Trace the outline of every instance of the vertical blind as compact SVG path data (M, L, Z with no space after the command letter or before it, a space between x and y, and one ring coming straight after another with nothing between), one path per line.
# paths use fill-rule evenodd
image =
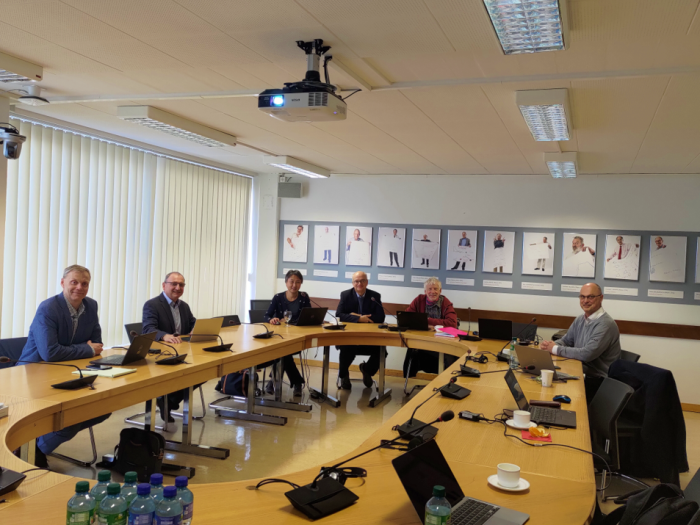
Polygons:
M19 161L8 161L8 172L2 303L1 338L26 336L39 303L59 292L63 269L72 264L84 265L92 272L89 295L98 302L104 343L109 346L126 341L125 323L141 322L143 302L163 291L161 284L166 273L176 270L185 276L187 284L183 298L191 307L195 317L206 318L243 312L245 294L251 179L38 124L17 120L13 122L27 138Z

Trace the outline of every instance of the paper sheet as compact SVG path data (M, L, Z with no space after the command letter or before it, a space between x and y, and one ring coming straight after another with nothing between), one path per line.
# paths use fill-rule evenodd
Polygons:
M527 245L525 248L525 259L549 259L551 250L549 249L549 245L544 243L539 243L532 245Z
M622 259L618 259L614 256L610 261L606 261L605 272L605 278L627 280L637 280L639 267L638 263L639 259L639 250L636 249L629 252L627 256Z
M593 277L595 273L595 259L586 249L574 255L573 254L564 260L563 269L563 275L577 277Z
M685 279L684 272L685 253L668 248L652 250L650 260L650 280L654 281L673 282L684 282Z
M121 368L114 367L108 370L82 370L82 376L94 376L107 377L112 378L121 376L136 372L136 369ZM76 370L71 373L75 375L80 375L80 372Z
M364 241L351 241L350 248L346 253L346 264L350 265L369 266L371 265L371 261L370 244Z

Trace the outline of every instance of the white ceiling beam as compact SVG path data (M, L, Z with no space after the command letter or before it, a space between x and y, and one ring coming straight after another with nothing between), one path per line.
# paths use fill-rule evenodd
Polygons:
M347 66L342 63L335 58L333 58L328 64L331 68L341 72L348 76L354 80L360 85L363 90L368 91L372 91L373 89L371 85Z

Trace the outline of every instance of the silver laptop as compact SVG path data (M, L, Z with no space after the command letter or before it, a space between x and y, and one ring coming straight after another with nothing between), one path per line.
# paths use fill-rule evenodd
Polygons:
M520 345L516 345L515 349L520 365L525 373L540 375L542 369L554 371L553 379L574 380L579 379L579 376L574 376L558 371L552 359L551 354L547 351L527 346ZM527 367L535 367L530 369Z
M204 319L197 319L192 332L189 336L182 337L182 341L188 341L192 343L202 342L206 341L217 340L223 323L223 318L217 317L218 318Z

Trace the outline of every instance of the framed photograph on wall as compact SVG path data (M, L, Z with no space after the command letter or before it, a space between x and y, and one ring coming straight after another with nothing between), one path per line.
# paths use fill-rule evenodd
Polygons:
M346 232L345 255L345 264L348 266L372 266L371 252L372 232L373 228L364 226L346 226Z
M574 277L591 278L595 277L596 242L597 238L596 234L563 233L563 254L562 277Z
M378 231L377 256L377 266L382 267L391 267L404 268L405 258L405 243L406 229L395 227L380 227Z
M653 282L685 283L687 238L682 236L671 236L651 235L650 240L650 255L649 280Z
M514 248L515 238L515 232L499 230L487 230L484 234L484 252L483 267L482 271L485 273L502 273L513 274L513 269Z
M534 275L553 276L553 272L555 241L555 233L527 232L523 232L523 241L522 274L527 275Z
M412 262L411 267L418 269L430 269L439 270L440 266L440 229L413 229L412 234Z
M283 262L296 262L307 263L308 236L308 225L294 224L284 224Z
M330 264L337 265L339 261L339 231L340 227L337 225L315 225L314 230L314 255L313 260L314 264Z
M612 235L606 235L605 262L604 279L611 279L630 280L637 281L639 278L639 265L641 240L641 236L616 234Z
M477 238L478 232L475 230L466 230L448 230L447 269L458 271L468 271L472 272L476 270L476 260Z

